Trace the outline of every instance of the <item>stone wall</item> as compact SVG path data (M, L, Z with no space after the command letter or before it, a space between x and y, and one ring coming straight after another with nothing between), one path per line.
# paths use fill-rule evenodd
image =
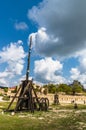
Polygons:
M62 103L71 103L84 104L86 103L86 96L79 96L65 95L59 95L59 101Z
M65 104L69 103L73 103L82 104L86 104L86 96L77 96L67 95L63 95L59 94L58 96L59 98L59 102L62 103L67 103ZM49 99L50 104L53 104L54 102L54 94L48 94L46 95L42 94L38 94L38 97L43 98L41 97L45 97Z

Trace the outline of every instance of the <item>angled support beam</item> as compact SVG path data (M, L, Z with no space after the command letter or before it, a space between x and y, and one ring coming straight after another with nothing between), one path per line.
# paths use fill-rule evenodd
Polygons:
M17 91L15 95L11 101L6 111L8 111L15 99L21 87L21 84Z

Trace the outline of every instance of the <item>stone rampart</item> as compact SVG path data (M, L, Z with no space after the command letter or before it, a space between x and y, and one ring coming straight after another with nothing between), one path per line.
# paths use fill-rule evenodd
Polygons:
M75 96L71 95L63 95L59 94L58 96L60 104L61 103L67 103L65 104L69 103L73 103L82 104L86 104L86 96L82 95L84 96L80 96L76 95ZM42 98L40 97L45 97L49 99L50 104L54 103L54 94L48 94L46 95L42 94L38 94L38 97Z

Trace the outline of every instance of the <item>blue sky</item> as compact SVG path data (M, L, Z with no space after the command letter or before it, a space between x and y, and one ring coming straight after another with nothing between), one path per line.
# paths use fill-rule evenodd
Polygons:
M83 0L75 0L77 1L71 0L63 0L65 1L57 0L24 0L26 1L20 0L14 0L16 1L10 0L1 0L0 3L0 85L3 86L13 86L19 84L21 80L25 78L27 62L27 55L29 46L29 38L32 34L32 51L31 56L30 73L30 77L33 77L34 81L34 82L43 84L46 83L70 83L74 81L72 80L79 80L86 88L86 57L85 59L86 51L86 10L85 5L86 7L86 2Z

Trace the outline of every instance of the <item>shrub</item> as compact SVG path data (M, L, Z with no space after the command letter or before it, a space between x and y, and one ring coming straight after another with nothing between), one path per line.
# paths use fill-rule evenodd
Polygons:
M9 101L10 100L10 96L4 95L2 99L3 100Z

